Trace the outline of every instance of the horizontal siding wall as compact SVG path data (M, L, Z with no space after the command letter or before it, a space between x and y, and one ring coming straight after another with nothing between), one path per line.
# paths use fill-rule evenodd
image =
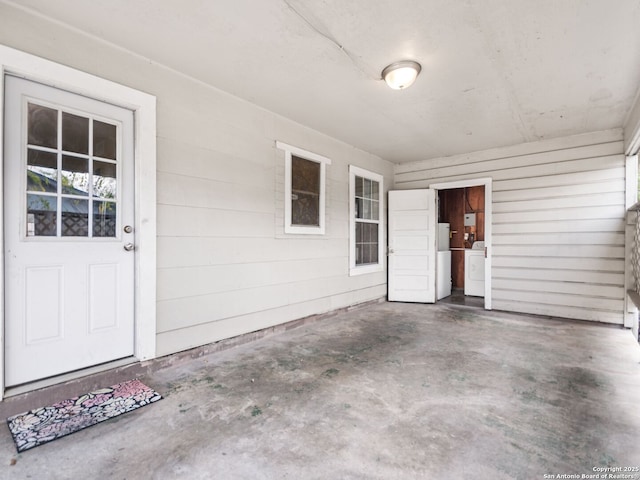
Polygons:
M158 346L160 355L253 331L307 316L383 297L386 292L386 272L349 278L348 207L348 164L356 164L386 175L388 185L392 182L392 164L210 88L182 79L182 90L190 94L179 103L194 106L174 105L172 92L158 93L159 104L166 103L165 109L159 109L160 122L158 148ZM332 159L327 169L326 235L285 235L283 226L284 210L284 152L275 148L276 139Z
M471 154L400 165L395 170L395 189L427 188L430 184L484 177L493 178L492 294L493 308L497 309L622 324L624 296L625 161L621 131L615 130L544 141Z
M386 272L349 277L348 198L348 165L353 164L384 175L387 188L393 181L393 165L385 161L149 61L4 4L0 8L3 21L0 43L145 91L157 96L157 330L157 355L163 355L309 316L383 297L386 293ZM323 236L290 236L283 233L284 154L274 146L277 140L330 158L333 162L327 169L327 233Z

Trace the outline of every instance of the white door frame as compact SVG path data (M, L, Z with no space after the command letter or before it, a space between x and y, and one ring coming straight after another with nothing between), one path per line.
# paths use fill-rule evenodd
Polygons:
M491 285L492 246L492 178L480 178L478 179L470 179L443 183L431 184L428 188L436 190L442 190L481 186L485 186L485 250L486 254L485 267L485 290L484 303L485 309L492 310Z
M4 124L4 80L7 73L126 108L134 111L135 202L135 221L136 245L135 268L135 351L134 356L141 361L156 357L156 100L155 96L5 46L0 45L0 164L4 166ZM4 397L5 381L4 294L0 294L0 400ZM0 243L4 238L4 219L0 207ZM3 181L0 177L0 198L4 200ZM4 292L4 274L0 276L0 292ZM1 266L4 272L4 259Z

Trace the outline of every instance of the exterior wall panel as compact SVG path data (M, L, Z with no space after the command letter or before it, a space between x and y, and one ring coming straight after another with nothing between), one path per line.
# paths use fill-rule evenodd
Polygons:
M385 176L385 186L392 185L393 164L303 126L129 52L4 3L0 7L0 43L155 95L157 99L157 355L164 355L301 318L383 297L386 292L386 272L349 278L348 165L353 164ZM278 140L330 158L332 163L327 169L327 234L320 236L283 235L284 157L274 144Z
M625 163L621 130L614 130L538 142L470 154L400 165L395 170L395 189L427 188L430 184L483 177L493 177L492 300L496 309L622 324L624 303L625 209Z

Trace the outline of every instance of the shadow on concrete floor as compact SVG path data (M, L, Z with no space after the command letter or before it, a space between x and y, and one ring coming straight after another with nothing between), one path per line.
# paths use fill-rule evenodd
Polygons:
M439 300L438 299L438 304L442 304L446 305L448 304L472 307L475 308L484 308L484 297L469 296L464 294L464 289L452 289L452 294Z
M160 402L18 455L6 426L0 433L0 478L74 479L91 475L121 479L373 479L452 478L537 479L549 475L589 475L601 468L640 466L638 439L640 428L640 348L628 330L578 322L570 322L445 305L380 303L329 317L274 336L163 368L141 378L166 397Z

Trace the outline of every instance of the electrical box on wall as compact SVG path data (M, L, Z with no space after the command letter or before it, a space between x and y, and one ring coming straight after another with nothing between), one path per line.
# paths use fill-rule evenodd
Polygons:
M468 226L475 227L476 225L476 214L474 213L469 213L464 215L464 227Z

